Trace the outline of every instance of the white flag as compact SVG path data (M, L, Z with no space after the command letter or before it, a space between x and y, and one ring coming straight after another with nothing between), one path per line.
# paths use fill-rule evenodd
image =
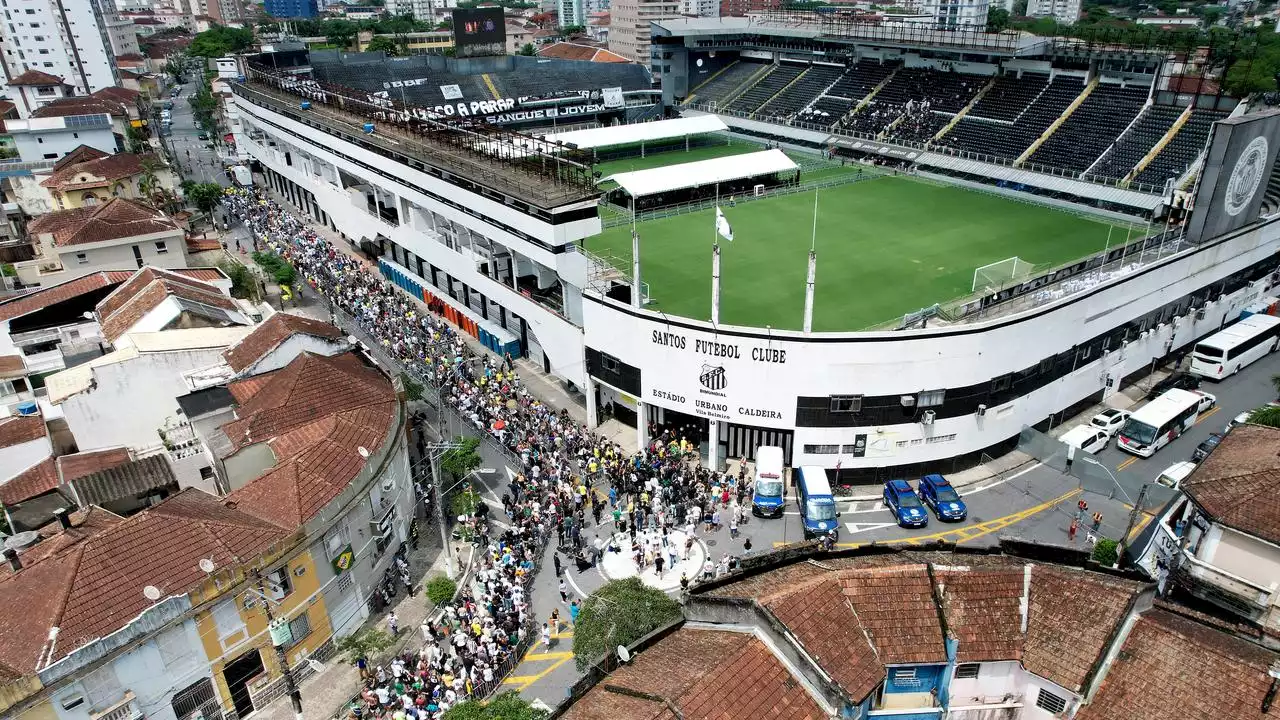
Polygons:
M716 228L719 235L731 242L733 241L733 232L729 222L718 205L716 208Z

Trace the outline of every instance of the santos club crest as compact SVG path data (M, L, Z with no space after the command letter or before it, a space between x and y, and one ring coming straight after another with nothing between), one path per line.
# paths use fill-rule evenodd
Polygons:
M1246 209L1250 204L1260 185L1268 160L1268 143L1266 137L1258 136L1249 143L1239 157L1230 175L1224 197L1226 214L1234 217Z

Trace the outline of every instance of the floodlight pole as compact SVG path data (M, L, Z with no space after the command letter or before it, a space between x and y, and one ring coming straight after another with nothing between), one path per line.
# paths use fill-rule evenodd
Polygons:
M641 284L641 265L639 235L637 230L636 207L636 196L631 194L632 228L631 236L632 240L632 306L637 309L641 308L643 304Z
M718 243L719 231L719 189L718 181L715 185L715 206L716 214L713 223L713 250L712 273L712 295L711 322L715 325L719 325L720 291L720 264L721 258L720 247Z
M803 322L803 329L805 333L810 333L812 329L816 272L816 235L818 200L818 193L815 188L815 201L812 233L811 238L811 248L809 252L808 263L805 302Z

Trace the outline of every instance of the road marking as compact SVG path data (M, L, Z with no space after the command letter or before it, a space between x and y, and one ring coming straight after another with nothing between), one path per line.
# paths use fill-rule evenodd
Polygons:
M1195 424L1197 425L1204 420L1211 416L1215 414L1220 410L1220 406L1216 405L1204 413L1200 414L1199 418Z
M588 594L583 592L573 579L567 567L566 567L563 572L564 577L575 593L581 598L586 598Z
M963 497L969 496L990 488L998 486L1035 470L1043 466L1043 462L1037 462L1032 465L1014 474L965 492L956 491Z
M962 543L992 534L1047 510L1081 493L1082 489L1076 488L1048 501L1012 514L976 525L942 531L934 534L883 540L875 540L877 544L905 544L916 545L937 540L948 540L958 543ZM858 548L870 543L837 543L839 548Z
M855 509L864 502L872 502L870 501L855 501L850 504L849 508L846 512L850 514L857 514L878 512L882 512L886 509L883 501L874 501L870 509Z
M850 534L853 534L897 526L896 523L888 522L890 523L844 523L847 529Z
M1125 469L1134 463L1138 460L1138 456L1131 456L1123 461L1116 467L1116 471L1121 471Z

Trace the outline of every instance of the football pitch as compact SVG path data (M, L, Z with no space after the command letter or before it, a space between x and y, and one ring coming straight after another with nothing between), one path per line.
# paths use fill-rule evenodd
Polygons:
M1015 256L1038 267L1062 264L1105 249L1111 224L1040 206L956 187L900 177L887 176L818 190L817 265L813 330L818 331L853 331L886 324L907 313L970 294L975 268ZM810 191L722 206L735 234L734 242L721 241L721 323L798 330L802 328L807 261L813 224L814 192ZM643 282L649 284L651 310L706 320L710 317L714 209L639 222ZM589 251L606 258L630 275L631 226L614 227L584 242ZM1109 241L1113 245L1125 242L1125 227L1116 226Z

